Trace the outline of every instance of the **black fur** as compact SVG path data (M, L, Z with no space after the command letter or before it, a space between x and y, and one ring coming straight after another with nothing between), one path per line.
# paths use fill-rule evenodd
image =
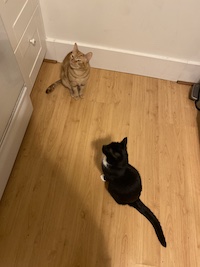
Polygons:
M149 208L144 205L144 203L140 200L140 196L142 189L141 179L138 171L132 166L128 163L127 142L127 138L124 138L120 143L116 142L113 142L108 145L104 145L102 148L102 152L106 157L106 164L103 160L102 167L104 175L104 179L108 182L108 191L118 204L128 205L135 208L149 220L153 226L160 242L166 248L166 243L164 235L160 223L156 217Z

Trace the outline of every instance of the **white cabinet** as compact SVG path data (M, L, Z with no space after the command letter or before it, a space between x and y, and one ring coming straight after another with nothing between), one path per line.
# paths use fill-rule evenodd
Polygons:
M43 23L40 6L38 0L0 0L0 13L2 18L14 52L29 92L30 93L33 86L43 60L46 50L45 36Z
M44 57L46 50L45 36L40 8L38 0L0 0L0 199L2 195L7 182L19 148L32 113L33 108L31 103L30 94ZM23 85L25 81L26 86Z
M6 31L2 20L0 15L0 198L1 198L7 182L19 148L28 124L33 109L29 93L28 92L27 87L24 86L24 80L12 48Z

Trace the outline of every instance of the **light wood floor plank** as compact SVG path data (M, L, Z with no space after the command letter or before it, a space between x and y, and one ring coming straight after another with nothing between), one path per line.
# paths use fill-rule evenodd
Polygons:
M29 125L0 205L0 266L5 267L152 267L198 267L200 259L200 172L199 129L200 119L192 101L188 99L190 87L168 81L92 68L84 99L77 101L70 98L69 91L60 86L52 93L46 96L45 89L59 77L60 64L53 64L44 62L40 71L31 96L34 107L34 112ZM126 136L128 137L129 162L138 169L142 177L143 187L141 198L147 206L149 206L159 219L166 235L167 245L166 249L161 246L150 223L140 214L130 207L117 205L108 193L104 183L100 180L102 155L101 146L112 141L119 141Z

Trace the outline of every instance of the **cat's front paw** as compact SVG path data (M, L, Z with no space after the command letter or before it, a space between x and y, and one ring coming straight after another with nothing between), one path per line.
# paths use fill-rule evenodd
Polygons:
M84 95L82 94L79 95L80 99L84 99Z
M104 174L103 173L100 177L103 182L106 182Z
M75 95L71 95L72 98L76 100L79 100L79 96Z

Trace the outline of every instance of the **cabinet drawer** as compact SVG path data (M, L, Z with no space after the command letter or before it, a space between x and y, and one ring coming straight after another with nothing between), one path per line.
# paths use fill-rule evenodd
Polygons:
M18 60L23 69L22 73L26 73L26 78L28 77L29 81L25 83L30 84L33 86L42 61L43 60L46 49L44 37L44 33L42 25L42 20L40 11L39 6L38 6L35 11L31 20L30 21L22 38L15 53Z
M10 39L13 50L15 50L17 46L17 45L22 37L24 32L25 31L30 19L32 16L38 4L38 0L0 0L0 13L3 19L4 23L5 26Z
M31 17L35 10L37 5L37 1L35 0L26 0L24 4L16 19L13 24L13 29L17 42L19 42L26 28Z

